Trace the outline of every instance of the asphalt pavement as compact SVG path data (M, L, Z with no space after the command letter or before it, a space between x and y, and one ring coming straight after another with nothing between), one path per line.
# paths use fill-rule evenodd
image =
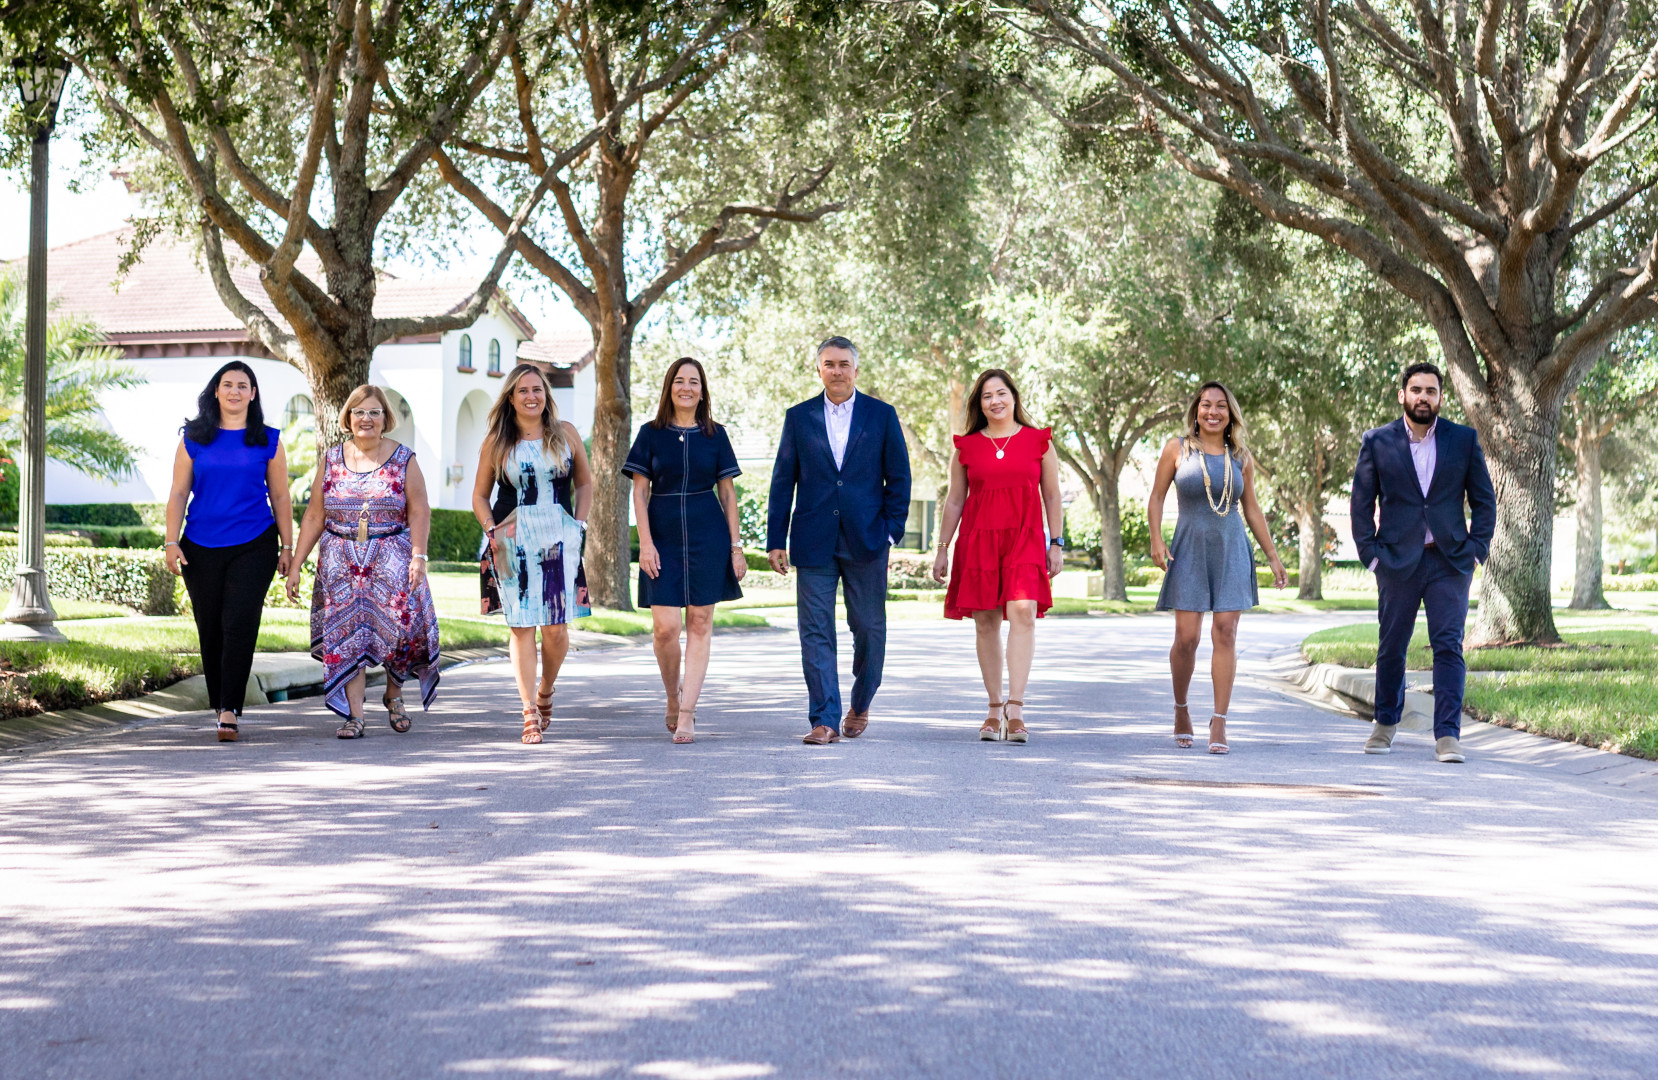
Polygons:
M1043 620L1027 710L1029 745L981 744L973 737L984 705L966 624L894 623L885 680L864 739L806 748L804 688L792 633L719 633L695 745L670 746L652 654L646 645L571 655L546 745L521 747L511 675L501 662L446 672L435 708L398 737L377 710L366 739L343 743L316 699L250 711L241 744L219 746L203 713L36 749L0 762L0 1077L644 1077L691 1080L791 1077L1649 1078L1658 1075L1658 800L1571 773L1475 752L1462 767L1434 763L1428 737L1404 733L1392 757L1363 756L1364 723L1284 697L1253 677L1313 627L1354 617L1246 616L1227 758L1173 746L1166 662L1173 621L1149 616ZM1191 698L1200 733L1210 697L1202 679Z

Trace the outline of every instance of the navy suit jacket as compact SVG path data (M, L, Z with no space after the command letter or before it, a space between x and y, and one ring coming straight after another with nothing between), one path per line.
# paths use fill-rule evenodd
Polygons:
M768 518L767 550L788 548L790 559L796 566L819 567L833 563L838 536L844 531L851 554L861 561L876 556L903 537L909 508L911 480L907 447L893 406L857 391L842 466L837 470L828 438L825 416L825 395L820 394L788 410L772 474Z
M1426 497L1422 493L1411 454L1405 419L1401 418L1364 434L1352 485L1351 508L1352 528L1361 563L1366 566L1379 559L1379 568L1402 574L1413 571L1421 558L1428 529L1440 550L1457 569L1467 574L1487 558L1495 524L1496 504L1493 487L1475 430L1440 418L1435 432L1436 464ZM1464 515L1464 500L1472 520Z

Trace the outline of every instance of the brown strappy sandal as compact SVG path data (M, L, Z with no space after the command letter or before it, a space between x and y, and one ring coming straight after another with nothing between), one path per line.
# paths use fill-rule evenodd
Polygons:
M550 726L552 715L552 700L557 687L549 688L544 695L538 689L536 709L539 715L539 730L544 733Z
M532 745L539 744L543 741L541 732L539 710L534 706L526 706L521 710L523 718L523 728L521 736L521 742L526 745Z
M991 701L988 706L991 715L986 717L978 732L979 741L998 741L1002 736L1002 730L1004 723L1001 711L1004 703L999 701Z
M401 696L395 697L383 696L382 702L389 715L389 722L391 729L400 734L408 732L412 726L412 720L405 708Z
M1022 707L1024 703L1020 700L1014 699L1009 699L1003 703L1004 740L1022 744L1028 742L1028 732L1025 727L1023 718L1012 718L1007 716L1006 707L1010 705L1018 705Z

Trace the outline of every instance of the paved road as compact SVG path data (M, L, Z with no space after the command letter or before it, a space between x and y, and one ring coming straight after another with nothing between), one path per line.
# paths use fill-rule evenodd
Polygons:
M633 1076L688 1080L764 1077L1652 1077L1658 1065L1658 801L1552 771L1477 756L1464 768L1434 764L1425 737L1405 735L1391 759L1361 755L1362 724L1244 685L1234 707L1230 758L1176 750L1167 735L1166 618L1057 619L1041 625L1028 747L974 742L980 696L966 627L922 622L895 627L886 686L865 739L825 750L800 746L803 690L790 634L722 634L697 744L668 745L647 648L579 654L562 679L551 743L520 748L505 665L478 665L446 675L439 708L401 738L378 722L366 740L341 744L313 701L269 708L245 726L250 742L220 748L200 715L28 754L0 767L0 1076L13 1077ZM1244 619L1249 668L1317 621L1278 615Z

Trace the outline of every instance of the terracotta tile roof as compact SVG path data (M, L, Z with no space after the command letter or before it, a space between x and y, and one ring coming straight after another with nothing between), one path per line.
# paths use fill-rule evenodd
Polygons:
M543 335L519 343L517 353L518 360L546 363L558 368L579 371L584 370L594 359L592 335L585 333L571 335Z
M48 264L49 293L63 308L94 320L112 339L134 334L157 335L214 331L246 336L245 327L222 303L205 266L190 243L166 235L153 240L124 277L118 277L119 262L130 241L131 229L121 229L50 249ZM447 314L461 308L476 287L477 279L461 274L402 279L383 272L376 296L376 314L382 317L412 317ZM243 295L274 318L275 313L252 265L239 259L229 244L233 278ZM504 313L529 338L536 331L502 292L496 296ZM300 263L301 270L320 282L320 265L308 251ZM14 264L21 270L27 259L17 259Z

